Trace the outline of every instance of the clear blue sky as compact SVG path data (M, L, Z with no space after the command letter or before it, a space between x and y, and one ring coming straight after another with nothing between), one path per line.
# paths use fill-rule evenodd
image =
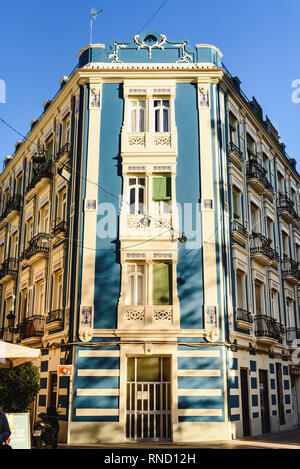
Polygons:
M94 23L93 42L109 44L112 39L123 41L129 40L139 32L162 4L161 8L144 29L151 29L167 35L168 39L174 40L189 39L192 46L197 43L208 43L216 46L224 53L223 61L233 75L238 75L242 82L242 88L248 97L255 96L275 126L286 145L289 156L296 158L300 172L300 150L299 146L300 128L300 104L292 103L292 81L300 78L300 37L299 32L300 0L217 0L206 2L199 0L175 0L143 2L134 0L53 0L49 2L34 0L1 1L0 32L0 79L5 80L7 89L6 104L0 103L0 116L25 135L29 129L29 122L41 114L43 101L52 98L58 89L58 83L62 75L68 75L77 63L77 52L89 43L89 14L92 7L104 10ZM0 123L0 159L14 151L14 143L22 138Z

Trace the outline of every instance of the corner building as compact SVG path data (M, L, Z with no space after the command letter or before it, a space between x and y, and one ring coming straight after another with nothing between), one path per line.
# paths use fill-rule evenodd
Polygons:
M162 441L185 442L229 439L239 436L290 429L298 424L299 379L300 370L292 356L300 337L298 288L300 276L299 179L294 160L288 157L269 118L264 118L257 100L248 101L240 89L240 81L224 68L218 48L208 45L189 46L188 41L173 41L154 31L137 35L129 42L112 41L109 49L97 43L80 50L78 66L69 77L63 77L55 99L45 102L42 117L31 122L31 130L23 142L17 142L14 156L6 158L1 180L0 238L1 272L1 338L42 348L40 391L34 411L53 405L60 407L61 440L73 443L106 443L130 441ZM57 376L58 364L73 364L73 377Z

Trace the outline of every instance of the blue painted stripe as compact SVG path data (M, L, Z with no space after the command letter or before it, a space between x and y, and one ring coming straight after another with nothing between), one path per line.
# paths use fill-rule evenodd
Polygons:
M258 406L258 395L254 394L253 396L252 394L252 406L254 407Z
M253 377L252 376L250 380L251 384L251 388L253 389L257 389L257 378Z
M76 389L98 389L96 388L103 389L119 389L119 377L109 376L96 376L82 377L82 376L76 378Z
M178 396L178 409L205 409L209 408L218 409L223 408L224 402L224 398L217 396Z
M290 384L289 380L284 380L284 388L285 390L289 390L290 388Z
M73 419L73 421L87 422L119 422L119 417L117 416L87 416L89 417L74 416Z
M74 406L78 409L118 409L119 407L119 397L113 396L76 396L76 406Z
M231 415L230 417L230 421L239 421L240 419L240 415L238 414L234 414L236 415Z
M238 408L239 406L239 396L237 395L229 395L229 407L232 408Z
M256 372L256 362L251 360L250 361L250 371Z
M179 416L178 419L179 422L222 422L224 421L224 417L218 416L220 417L214 416L210 416L212 417L206 416Z
M120 358L118 357L79 357L77 360L77 368L80 369L98 369L96 370L105 369L119 369L120 367Z
M214 357L179 357L178 360L178 370L189 369L197 370L208 369L220 369L222 366L222 357L218 358Z
M219 389L223 387L223 381L221 377L180 377L179 375L178 380L178 388L181 389Z

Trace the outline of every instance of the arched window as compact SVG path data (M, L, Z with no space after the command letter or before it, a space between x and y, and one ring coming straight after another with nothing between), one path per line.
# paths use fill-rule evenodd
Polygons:
M159 99L161 100L154 100L154 122L155 132L169 132L169 100L165 100Z
M144 132L145 130L145 112L146 104L145 100L130 100L129 105L129 131L132 132Z
M145 214L145 209L144 205L145 203L145 178L135 177L129 177L129 200L130 214Z
M144 305L144 287L145 283L144 279L145 271L145 267L143 264L139 264L129 263L127 266L127 301L126 301L128 305Z

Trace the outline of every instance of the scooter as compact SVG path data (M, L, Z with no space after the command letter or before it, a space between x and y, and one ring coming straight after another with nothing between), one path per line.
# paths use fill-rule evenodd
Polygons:
M39 419L35 424L33 430L33 434L34 446L38 449L53 449L57 448L59 427L58 414L55 409L48 408L46 413L37 413Z

